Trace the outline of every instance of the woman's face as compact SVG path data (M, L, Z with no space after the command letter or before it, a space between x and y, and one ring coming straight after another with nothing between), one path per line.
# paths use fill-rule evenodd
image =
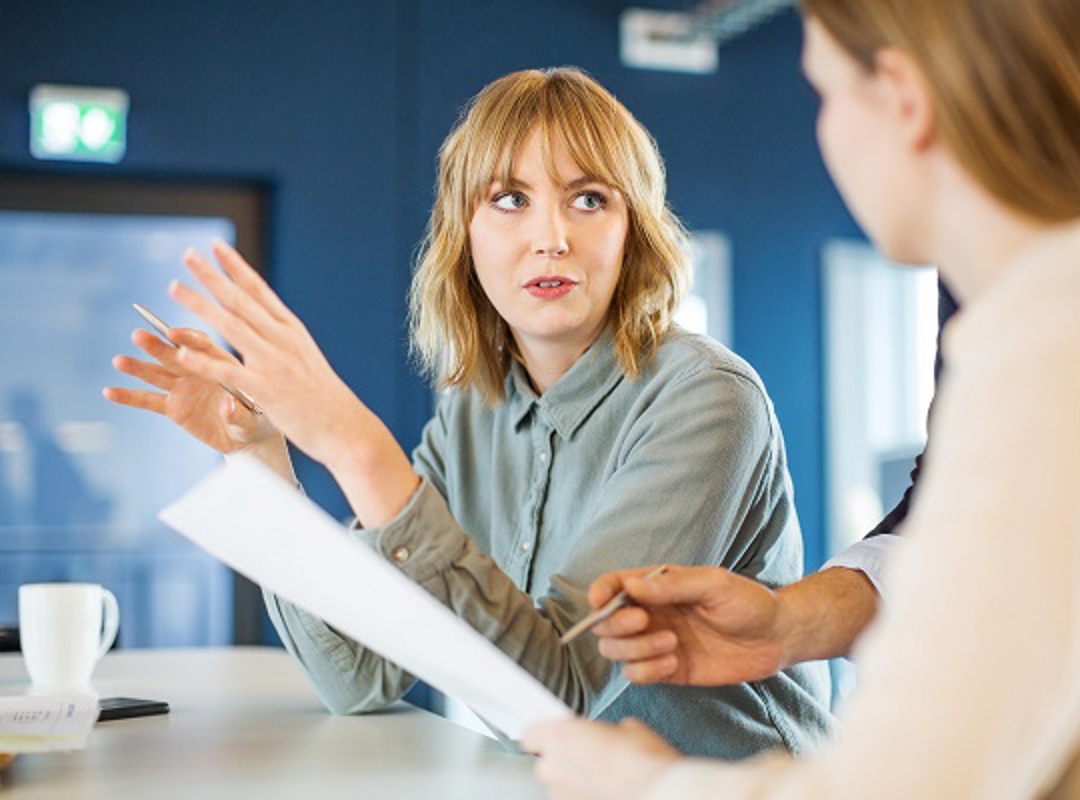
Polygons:
M914 260L913 248L922 224L920 208L925 205L924 188L918 184L918 171L909 157L911 150L898 116L901 99L897 94L896 85L879 71L868 71L848 54L816 19L809 17L805 25L803 71L821 99L817 120L817 136L824 161L837 188L849 209L868 235L888 257L901 261Z
M509 184L493 183L475 212L469 226L471 253L478 279L489 300L508 325L524 357L555 351L576 357L586 350L602 331L621 270L628 227L628 211L621 193L581 172L558 137L552 142L556 181L551 178L542 153L540 133L532 131L516 156Z

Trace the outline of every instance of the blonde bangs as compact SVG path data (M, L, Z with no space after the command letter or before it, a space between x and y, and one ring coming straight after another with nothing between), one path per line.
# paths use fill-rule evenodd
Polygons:
M492 183L511 184L515 169L515 160L526 140L534 131L539 130L542 150L549 175L556 183L563 180L556 170L553 155L557 144L563 145L578 168L588 177L611 186L626 194L621 175L609 165L623 165L625 159L625 125L616 124L620 110L614 98L610 98L610 113L598 114L595 95L581 93L580 87L542 73L526 73L520 80L486 96L482 94L474 107L474 134L466 148L467 152L462 165L469 178L467 210L470 217L488 192Z

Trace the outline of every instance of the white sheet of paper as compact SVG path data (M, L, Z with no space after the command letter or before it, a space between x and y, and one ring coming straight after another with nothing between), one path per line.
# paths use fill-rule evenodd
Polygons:
M97 697L92 695L30 695L0 697L0 752L9 753L42 752L58 750L76 750L84 747L98 716L99 707Z
M162 520L211 554L255 582L316 615L331 626L391 660L444 693L460 700L511 739L518 740L528 724L571 716L570 710L534 677L370 547L345 537L344 527L264 465L252 458L233 458L160 513Z

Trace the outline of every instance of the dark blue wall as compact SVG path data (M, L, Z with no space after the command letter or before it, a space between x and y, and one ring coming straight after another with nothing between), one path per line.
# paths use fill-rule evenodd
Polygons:
M718 74L703 77L629 70L618 64L618 12L626 3L613 0L406 0L382 3L345 1L308 3L190 0L175 4L125 0L81 5L65 0L39 0L0 6L0 167L64 169L35 163L28 155L27 95L33 84L51 82L123 87L131 96L128 156L115 172L261 179L273 186L269 269L278 292L309 326L341 374L388 424L406 447L412 447L430 408L429 393L408 364L403 320L411 257L421 235L431 197L436 149L464 101L488 81L514 68L580 64L611 89L653 131L668 162L671 202L691 227L723 229L733 241L736 348L758 368L774 398L785 433L811 568L823 558L823 396L818 249L830 235L856 235L853 225L827 180L813 141L814 100L798 73L800 25L791 11L724 49ZM326 475L308 462L300 466L311 494L332 512L345 513L345 504Z

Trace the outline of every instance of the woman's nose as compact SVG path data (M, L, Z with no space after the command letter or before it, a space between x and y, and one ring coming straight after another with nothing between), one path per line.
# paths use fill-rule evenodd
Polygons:
M560 212L556 210L539 213L533 235L534 239L533 246L534 253L538 256L552 258L558 258L566 255L569 249L565 222Z

